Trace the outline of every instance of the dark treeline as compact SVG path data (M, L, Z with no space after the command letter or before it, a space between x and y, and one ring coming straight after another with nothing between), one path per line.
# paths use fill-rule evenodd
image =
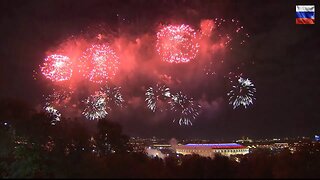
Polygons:
M128 143L129 137L123 134L119 124L103 119L94 124L93 130L88 127L87 121L74 119L63 119L55 125L51 125L51 117L44 113L37 113L22 102L7 99L0 102L0 178L121 178L199 178L320 178L320 156L319 147L305 147L292 154L288 149L276 154L266 150L258 150L243 157L241 161L237 162L226 157L217 155L214 159L207 158L196 155L181 157L168 157L164 159L156 158L149 158L145 153L133 153Z

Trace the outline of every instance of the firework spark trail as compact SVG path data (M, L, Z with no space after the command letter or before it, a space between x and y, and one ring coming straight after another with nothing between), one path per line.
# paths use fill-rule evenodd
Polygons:
M48 105L49 106L45 106L44 109L50 116L52 118L51 123L53 125L54 125L58 122L61 121L61 113L56 109L52 106Z
M224 45L228 46L233 40L237 39L237 43L238 41L240 45L242 45L246 43L246 39L250 38L250 35L243 30L245 29L243 25L241 25L239 20L237 20L234 18L228 20L221 18L215 18L214 21L216 29L215 33L221 38L225 38L226 40L224 43ZM229 48L232 50L232 47Z
M209 76L213 76L217 74L215 70L214 69L214 65L215 65L211 60L211 62L204 66L203 70L205 73L205 75Z
M94 95L89 96L84 102L86 105L86 106L82 113L87 119L92 120L101 119L107 116L108 115L107 108L107 104L106 99L107 101L107 96L104 92L100 91L96 91Z
M116 87L112 88L108 86L107 86L103 88L101 88L101 91L105 92L107 97L107 102L108 104L113 103L117 106L119 107L123 107L123 104L125 101L123 98L121 91L121 87Z
M117 71L118 71L119 59L115 52L108 45L104 44L100 45L101 44L94 44L84 52L80 59L80 70L86 78L93 82L98 83L105 83L116 75Z
M199 49L199 44L197 41L196 32L189 26L184 24L179 26L171 25L163 27L157 34L157 45L156 43L157 50L159 54L163 61L169 62L172 63L185 63L190 61L195 58L198 53Z
M44 62L40 68L43 75L47 78L51 80L56 82L69 80L71 78L73 69L72 66L72 62L71 62L69 57L62 55L57 54L53 54L45 58Z
M171 110L178 113L179 119L179 125L192 125L192 120L196 119L199 114L199 111L201 107L199 104L194 103L193 99L188 97L180 92L179 93L172 95L171 102L170 100ZM176 120L175 118L174 121Z
M202 36L209 36L211 35L213 30L215 26L214 21L209 19L204 19L206 20L202 20L200 24L201 31L200 32Z
M233 109L235 109L241 105L247 108L247 106L251 105L255 99L254 95L256 91L256 89L251 81L252 80L241 78L243 77L239 77L237 82L232 86L232 90L230 90L227 94L229 97L229 104L233 106Z
M72 91L62 90L61 89L59 90L53 89L53 93L45 97L45 104L43 107L44 110L49 114L52 119L51 124L54 125L59 121L61 120L62 113L58 110L66 106L66 101L71 97Z
M225 57L223 53L228 52L225 50L233 50L233 48L245 45L250 36L246 31L244 26L240 24L240 21L234 18L230 19L216 18L211 20L202 20L200 26L201 24L201 32L203 36L208 36L212 29L212 31L210 39L212 47L217 47L212 51L212 55L209 61L204 65L203 72L208 76L212 76L216 75L217 67L220 67L226 61ZM224 51L216 51L220 49Z
M151 111L155 112L157 108L157 104L161 102L158 101L164 101L170 98L171 96L170 89L164 85L161 85L157 84L155 88L151 87L148 88L145 94L146 96L146 97L145 101L147 102L147 106ZM160 111L163 111L161 108Z
M49 95L45 98L46 102L50 104L57 104L61 105L62 103L62 101L66 100L67 98L71 98L70 97L73 93L73 91L69 90L70 91L63 89L57 89L59 90L53 89L53 93Z

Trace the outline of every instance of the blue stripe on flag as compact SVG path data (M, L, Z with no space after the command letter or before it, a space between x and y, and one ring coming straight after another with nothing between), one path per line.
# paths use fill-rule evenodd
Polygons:
M296 18L309 18L314 19L315 17L315 12L296 12Z

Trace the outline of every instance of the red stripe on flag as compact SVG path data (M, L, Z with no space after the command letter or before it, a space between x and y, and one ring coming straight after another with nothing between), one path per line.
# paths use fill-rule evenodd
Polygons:
M296 24L315 24L315 19L305 18L296 18Z

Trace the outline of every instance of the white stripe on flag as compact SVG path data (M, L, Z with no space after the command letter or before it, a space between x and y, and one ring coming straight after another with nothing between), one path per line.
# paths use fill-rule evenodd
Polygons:
M296 12L315 12L315 6L313 5L296 5Z

